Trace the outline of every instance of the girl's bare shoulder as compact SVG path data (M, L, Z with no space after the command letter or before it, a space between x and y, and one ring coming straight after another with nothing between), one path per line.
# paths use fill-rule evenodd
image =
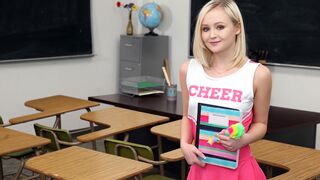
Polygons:
M187 60L181 65L180 69L180 73L186 74L190 61L189 59Z

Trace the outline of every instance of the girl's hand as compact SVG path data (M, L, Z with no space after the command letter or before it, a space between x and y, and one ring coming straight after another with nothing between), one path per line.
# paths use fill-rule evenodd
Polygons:
M221 132L217 134L218 139L219 137L219 142L224 146L226 150L231 151L235 151L239 149L240 147L240 143L236 140L225 135L223 134L225 134L225 130L221 131Z
M205 163L198 159L198 157L205 158L204 154L195 147L194 145L190 144L184 144L180 146L182 147L181 148L185 158L188 164L191 165L196 164L200 166L200 167L204 167L205 165Z

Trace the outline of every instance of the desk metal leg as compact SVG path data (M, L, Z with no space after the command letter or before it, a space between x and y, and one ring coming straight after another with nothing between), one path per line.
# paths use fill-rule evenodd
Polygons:
M123 141L128 142L129 141L129 137L130 137L129 133L125 133L125 137L124 137Z
M161 155L163 151L162 147L162 143L161 138L160 136L157 136L158 146L158 151L159 157ZM164 165L160 165L160 175L164 176Z
M57 115L56 114L56 119L54 124L53 127L53 128L57 128L61 129L61 114Z
M96 150L96 142L94 139L92 142L92 149L95 150ZM91 122L90 123L91 132L94 132L94 124L95 123Z
M183 158L181 161L181 179L184 180L186 179L186 162Z
M95 150L96 150L96 142L94 139L92 142L92 149ZM90 122L90 126L91 132L94 132L94 123L92 122ZM90 108L86 108L87 112L91 112L91 109Z
M268 179L271 178L272 178L273 174L273 168L271 166L267 166L267 170L266 175Z
M23 158L22 157L20 165L18 170L13 178L13 180L18 180L24 168L25 162L26 160Z
M0 180L3 180L4 179L3 174L4 176L3 172L2 159L1 155L0 158Z

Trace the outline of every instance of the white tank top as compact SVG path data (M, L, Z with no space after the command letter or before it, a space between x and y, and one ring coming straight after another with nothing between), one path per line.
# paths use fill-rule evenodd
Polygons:
M254 95L253 88L253 82L255 71L259 64L249 60L238 70L230 75L222 77L216 78L209 76L204 70L203 66L196 61L195 59L191 59L188 67L186 79L187 86L189 93L188 118L192 120L196 123L197 117L197 109L198 103L203 103L237 109L241 110L242 121L252 116L252 111Z

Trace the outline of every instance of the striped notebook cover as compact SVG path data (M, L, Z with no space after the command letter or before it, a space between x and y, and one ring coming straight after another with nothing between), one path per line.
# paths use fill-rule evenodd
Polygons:
M239 155L239 150L232 152L225 149L221 144L216 142L217 138L214 136L222 130L227 128L231 125L236 123L241 122L241 114L240 110L224 107L207 104L199 103L198 106L197 127L196 132L196 139L195 143L197 148L206 156L206 159L200 158L203 162L228 168L236 169L238 165Z

